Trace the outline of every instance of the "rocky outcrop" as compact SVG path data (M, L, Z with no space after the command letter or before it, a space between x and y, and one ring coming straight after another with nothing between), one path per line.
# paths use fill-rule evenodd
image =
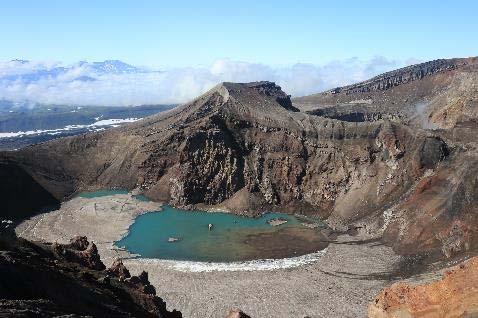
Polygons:
M127 281L137 289L141 290L142 292L146 294L155 295L156 291L154 287L150 284L148 276L148 272L143 271L137 276L133 276Z
M478 80L478 58L473 58L438 60L414 65L382 74L363 82L330 90L322 93L296 98L292 101L294 106L317 116L355 122L362 121L371 121L386 119L404 123L412 127L425 129L450 128L472 128L477 128L478 116L477 106L478 94L474 86Z
M90 243L85 236L76 236L70 240L70 244L65 245L56 243L53 244L52 249L56 256L64 259L71 262L75 262L94 270L104 270L105 266L101 260L96 246L93 242Z
M309 112L307 112L313 115L350 122L368 122L384 120L396 121L400 121L400 115L396 114L388 114L384 112L378 112L358 109L354 108L353 110L343 107L332 107L328 108L317 109Z
M478 313L478 258L476 257L446 271L441 280L415 285L408 283L397 283L381 291L381 292L371 304L368 311L370 318L403 317L435 317L439 318L468 317L475 317Z
M454 60L440 59L406 67L382 74L364 82L342 87L335 88L324 93L325 94L337 94L342 92L346 94L370 92L380 90L387 90L396 86L412 82L438 73L456 69L461 66L466 65L466 61L458 59Z
M77 252L92 245L83 237L74 238L70 244L65 245L59 250L57 245L38 245L3 234L0 238L0 272L2 276L0 280L0 316L11 317L51 317L55 316L82 317L166 317L177 318L181 317L181 313L176 311L168 311L163 300L155 295L154 288L149 283L147 275L143 274L138 277L138 284L133 284L112 275L105 275L105 271L92 268L89 262L85 262L83 258L78 258L75 252L73 258L65 258L64 254L59 255L59 251ZM117 262L116 269L122 267Z
M113 263L110 268L106 270L106 273L110 276L118 277L121 280L125 280L126 278L130 278L131 276L129 271L123 263L121 259L116 259Z

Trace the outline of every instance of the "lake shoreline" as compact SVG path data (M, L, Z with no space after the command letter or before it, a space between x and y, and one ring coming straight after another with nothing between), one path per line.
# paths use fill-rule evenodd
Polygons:
M211 213L204 211L187 211L164 205L161 213L148 213L137 217L128 234L114 244L134 254L142 255L139 258L184 261L225 263L250 261L268 259L277 259L292 258L317 252L326 248L328 241L319 228L313 229L303 225L302 220L293 215L280 214L271 212L255 218L246 217L228 213ZM270 222L281 218L284 222L275 226Z
M108 268L116 258L121 257L132 274L138 274L143 270L148 271L150 280L158 292L168 305L168 309L179 309L185 317L221 317L224 312L230 308L239 307L254 317L321 317L365 316L369 301L390 281L381 274L394 271L400 259L390 248L376 242L369 242L359 236L341 235L324 250L318 253L308 262L300 258L279 260L283 262L283 266L265 261L233 263L233 267L240 264L241 268L221 270L215 263L190 263L178 261L168 261L137 259L126 251L115 249L113 243L126 233L136 217L149 211L157 211L162 206L156 202L136 200L131 194L119 194L109 197L100 197L93 200L77 197L63 203L60 210L38 215L20 224L16 229L17 235L33 241L66 243L73 235L85 235L97 245L102 260ZM268 270L257 270L261 266ZM294 266L287 266L290 260Z
M109 196L101 196L93 198L77 195L70 200L62 203L60 209L46 213L37 215L20 223L15 229L17 236L33 241L48 242L68 243L70 238L76 235L87 236L89 240L96 244L100 253L102 261L108 266L117 258L130 258L136 256L125 250L117 248L114 243L127 235L130 227L135 221L138 216L152 212L156 212L162 209L163 204L158 202L137 200L130 194L117 193Z
M139 259L125 259L124 264L134 274L139 274L143 269L149 273L150 280L166 302L169 310L174 309L182 310L184 317L221 317L230 308L240 308L253 317L277 317L281 318L296 317L365 317L368 305L380 290L391 283L392 275L396 270L401 258L393 252L391 248L348 235L340 235L336 242L332 243L315 258L298 266L287 267L271 266L263 270L258 269L258 264L254 264L254 269L248 269L246 264L233 264L242 268L238 269L221 268L216 264Z

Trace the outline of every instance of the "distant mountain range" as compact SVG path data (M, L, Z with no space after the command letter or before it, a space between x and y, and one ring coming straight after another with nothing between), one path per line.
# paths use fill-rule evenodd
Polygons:
M0 90L7 96L11 96L11 100L0 97L0 149L5 150L17 149L31 144L82 133L101 130L119 125L125 122L130 122L175 107L171 104L161 105L142 105L133 107L117 104L93 106L82 96L94 95L101 85L101 81L107 78L123 76L131 76L133 81L136 74L145 74L158 73L159 71L133 66L118 60L108 60L101 62L90 62L82 61L67 66L53 63L37 62L19 59L14 59L0 64ZM50 95L62 93L61 87L56 86L60 83L73 90L77 86L82 86L83 90L77 103L52 104L39 102L27 92L34 90L39 94ZM142 86L136 82L130 82L131 87ZM55 92L47 92L51 87L56 87Z
M125 93L123 97L110 102L97 103L97 98L92 98L99 95L104 96L107 89L118 88L117 80L122 80L124 85L133 93L144 89L142 84L138 82L138 77L145 78L145 77L154 78L161 71L131 65L118 60L108 60L101 62L92 62L82 61L68 65L58 63L40 62L18 59L0 63L0 111L21 108L31 108L40 104L64 104L78 106L98 105L105 106L125 106L147 104L155 104L155 101L138 102L134 100L127 104L123 102L132 93ZM64 100L58 99L58 96L73 96L77 97ZM108 87L104 88L101 83L107 83ZM119 88L124 93L124 89Z
M96 80L94 77L80 74L84 73L100 75L109 74L121 74L142 73L159 72L145 68L137 67L118 60L107 60L102 62L91 62L81 61L68 66L51 66L44 64L36 64L37 68L31 69L26 68L24 73L18 73L2 75L0 72L0 82L11 82L20 80L23 82L32 82L44 79L50 79L62 76L70 76L72 81L92 81ZM21 69L18 65L27 65L33 63L27 60L15 59L9 62L12 68ZM73 74L68 74L71 72L80 73L76 78Z
M184 66L180 67L166 66L162 69L152 66L136 66L117 60L108 60L100 62L75 61L70 64L59 62L14 59L16 60L0 61L0 109L9 102L16 107L30 107L40 104L48 104L86 106L132 106L162 104L178 104L186 102L204 93L219 82L249 82L268 79L275 82L294 97L302 96L363 80L400 66L404 66L406 62L383 59L374 59L367 61L351 59L319 65L304 63L282 66L277 66L224 59L219 59L208 65Z

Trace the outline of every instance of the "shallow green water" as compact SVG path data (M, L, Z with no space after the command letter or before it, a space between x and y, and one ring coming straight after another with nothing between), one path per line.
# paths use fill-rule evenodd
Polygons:
M164 206L162 211L149 213L139 216L129 230L129 234L114 245L125 248L132 253L140 255L145 258L155 258L175 260L226 262L268 258L281 258L291 256L296 256L316 251L323 248L323 238L317 229L308 229L301 223L304 221L292 215L269 213L257 218L250 218L224 213L211 213L199 211L186 211ZM279 217L289 221L282 225L273 227L266 221ZM177 242L168 242L168 238L179 238ZM213 229L209 232L207 224L213 224Z

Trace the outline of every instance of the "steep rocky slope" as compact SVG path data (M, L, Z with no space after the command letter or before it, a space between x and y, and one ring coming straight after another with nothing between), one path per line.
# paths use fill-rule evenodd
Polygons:
M476 317L478 314L478 258L476 257L446 271L441 279L427 283L421 284L396 283L389 287L384 289L376 298L369 307L369 318L376 318L399 317L433 317L442 318L465 317Z
M302 110L321 116L355 122L360 121L371 121L385 119L404 122L416 127L427 128L450 128L460 126L477 126L478 120L478 58L437 60L410 66L380 75L364 82L337 88L321 93L294 99L294 105Z
M423 130L404 121L387 120L382 116L373 121L343 121L301 112L292 103L289 97L274 83L261 82L244 84L223 83L191 102L168 112L160 114L121 128L44 143L13 153L3 154L3 160L24 171L59 201L78 191L116 187L132 189L136 188L155 200L165 200L176 206L188 208L221 208L237 213L252 215L267 210L304 213L321 216L333 227L342 230L354 227L372 236L383 237L401 253L434 252L449 256L475 247L477 236L475 228L477 211L477 163L475 126L470 124L440 131ZM456 82L463 84L462 77L466 77L474 83L475 59L433 62L377 77L380 84L390 81L394 85L376 84L377 80L371 80L366 89L346 88L320 95L358 99L354 94L372 93L385 99L372 102L391 113L399 99L435 98L434 92L441 92L443 81L450 85ZM469 97L474 94L473 85L463 87ZM470 100L471 113L477 111ZM454 86L450 86L449 93L454 92Z
M34 212L40 212L46 208L57 208L60 202L55 198L18 165L7 160L0 159L0 184L0 191L2 199L2 208L0 214L0 219L7 219L12 220L21 219L29 216Z
M67 315L73 317L181 317L181 313L176 311L170 312L166 310L166 305L161 298L155 296L155 290L149 283L147 275L121 277L117 274L123 272L120 264L116 264L107 272L102 270L106 267L100 260L94 244L88 242L86 238L75 238L69 245L36 245L3 233L0 237L0 270L2 277L0 281L0 317L54 317Z

